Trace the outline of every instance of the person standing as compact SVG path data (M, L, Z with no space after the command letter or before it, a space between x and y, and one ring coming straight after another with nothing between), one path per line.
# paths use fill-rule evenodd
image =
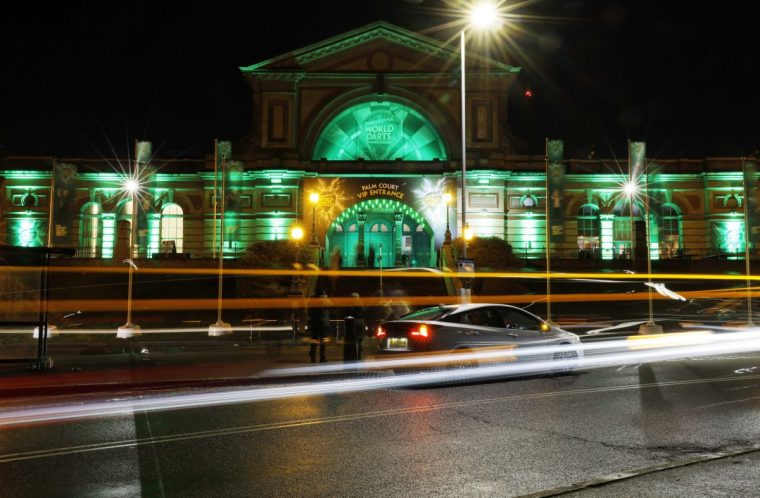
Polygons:
M368 262L367 262L369 267L372 268L375 266L375 250L373 245L370 245L370 247L368 253Z
M323 289L318 292L319 302L315 301L309 309L308 316L308 326L311 338L310 343L309 356L312 363L316 362L317 349L319 349L319 363L326 362L325 347L325 339L329 332L330 319L329 302L327 294Z
M351 295L353 299L353 303L349 313L354 319L354 325L357 356L357 360L361 360L363 351L363 342L366 332L366 322L364 316L365 312L365 308L358 292L353 292Z

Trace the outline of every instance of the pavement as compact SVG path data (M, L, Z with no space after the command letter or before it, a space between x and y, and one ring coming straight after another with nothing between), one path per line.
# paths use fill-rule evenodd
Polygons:
M0 398L10 398L103 392L198 387L240 386L281 382L286 378L273 375L261 376L266 371L310 365L308 341L283 341L263 344L230 343L218 346L183 350L179 347L169 347L165 344L158 347L148 344L146 349L142 346L119 352L96 354L69 347L59 353L51 346L50 355L53 359L53 368L45 371L33 371L26 362L0 363ZM326 356L329 363L343 363L343 342L332 341L326 345ZM371 359L375 348L374 339L365 340L365 359ZM289 376L287 380L291 382L305 379Z

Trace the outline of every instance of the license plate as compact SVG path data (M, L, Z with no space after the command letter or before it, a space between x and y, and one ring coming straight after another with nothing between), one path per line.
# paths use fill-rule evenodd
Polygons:
M391 348L407 348L408 346L408 339L406 338L398 338L391 337L389 340L388 347Z

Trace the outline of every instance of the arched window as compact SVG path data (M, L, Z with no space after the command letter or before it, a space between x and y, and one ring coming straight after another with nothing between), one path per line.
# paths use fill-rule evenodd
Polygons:
M160 227L161 241L161 252L169 252L171 247L171 242L175 243L172 252L183 253L183 210L178 204L170 203L163 206L161 213L161 223Z
M359 103L346 108L338 114L325 126L316 142L312 158L318 160L324 158L328 160L355 160L361 158L374 161L384 161L400 159L407 161L421 161L446 160L448 156L445 145L434 123L415 109L403 104L386 100Z
M659 230L660 252L661 257L674 257L680 253L681 245L680 241L681 237L681 214L679 209L675 204L667 203L660 206L659 219Z
M80 218L80 247L78 253L78 257L96 258L101 256L102 233L101 206L95 202L89 202L82 207Z
M388 226L380 223L376 223L371 226L370 231L371 232L388 232L389 230Z
M579 253L580 258L596 259L599 255L600 241L600 220L598 206L591 204L585 204L579 209L577 218L578 222L577 238Z

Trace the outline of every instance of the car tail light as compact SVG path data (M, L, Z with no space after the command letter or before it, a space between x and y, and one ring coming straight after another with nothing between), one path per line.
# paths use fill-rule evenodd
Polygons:
M416 329L411 331L410 334L412 336L424 338L429 338L430 336L430 332L428 327L424 324L422 324Z
M385 330L381 327L383 326L378 326L376 330L376 334L375 334L378 339L381 338L387 334Z

